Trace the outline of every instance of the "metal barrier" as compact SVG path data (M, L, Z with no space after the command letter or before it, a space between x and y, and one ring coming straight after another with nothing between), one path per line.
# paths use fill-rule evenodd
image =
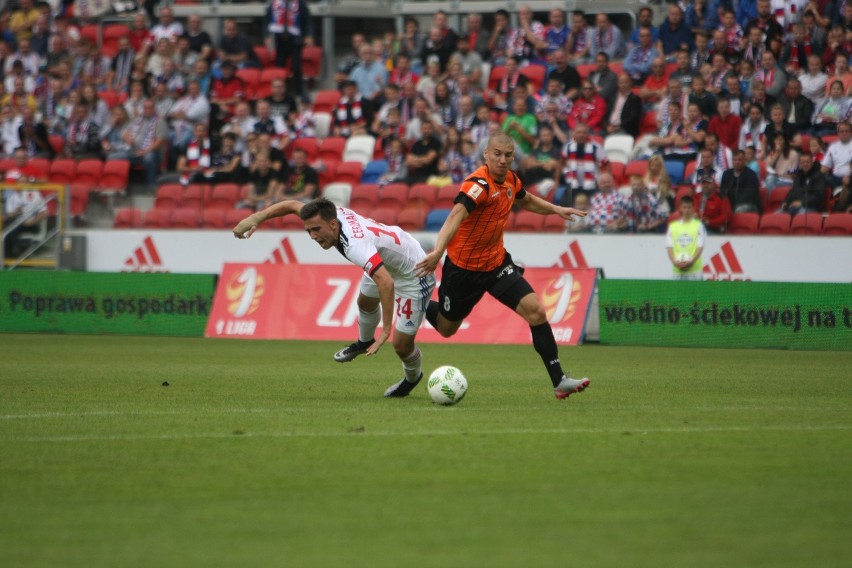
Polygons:
M40 213L40 208L25 213L17 217L7 226L3 226L2 217L0 221L0 270L13 270L18 267L47 268L57 269L59 265L60 244L61 236L65 231L69 215L68 198L68 186L60 184L38 183L2 184L3 191L25 191L32 190L52 193L44 199L43 206L49 208L54 201L57 205L55 226L48 228L48 219L42 220L45 224L42 230L31 239L31 243L18 258L10 259L5 258L5 248L6 240L13 231ZM34 253L52 241L52 246L49 255L45 257L33 258Z

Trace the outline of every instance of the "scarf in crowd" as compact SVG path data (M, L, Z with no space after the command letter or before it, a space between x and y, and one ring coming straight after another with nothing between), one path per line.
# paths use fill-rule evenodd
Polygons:
M720 142L716 154L714 162L722 171L732 168L732 163L730 163L726 149Z
M362 110L361 99L357 98L351 101L346 97L342 97L335 112L335 117L337 125L339 125L344 136L349 136L351 126L363 122L364 118Z
M520 77L521 75L519 70L514 75L510 77L508 74L502 78L499 86L498 93L512 93L517 86Z
M69 127L67 139L71 144L86 144L88 141L90 124L88 119L72 122Z
M402 171L404 163L405 157L403 153L397 154L390 154L385 157L388 163L388 173L398 173Z
M570 52L573 54L577 54L581 52L585 49L586 45L586 32L585 27L577 33L573 35L573 44L571 47Z
M604 33L599 28L595 35L597 51L605 51L612 45L613 39L613 35L612 28L610 25Z
M211 164L210 141L208 137L202 140L194 138L187 144L186 157L188 167L192 169L209 168Z
M113 81L113 85L120 85L129 79L132 69L135 55L131 50L127 50L117 53L115 61L115 73Z
M811 54L811 43L807 38L803 44L798 44L794 43L791 48L788 62L797 70L803 67L806 63L807 59Z
M285 30L292 35L301 36L300 24L299 5L299 0L272 0L271 9L273 24L277 30L283 31Z
M755 72L754 78L761 82L768 88L773 84L775 72L774 68L767 72L764 68L760 67Z
M759 44L756 46L748 44L743 53L743 59L751 62L756 66L754 67L759 67L765 48L764 44Z

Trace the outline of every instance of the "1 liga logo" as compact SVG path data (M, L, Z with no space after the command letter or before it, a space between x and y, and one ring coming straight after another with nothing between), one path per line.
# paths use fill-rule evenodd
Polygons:
M257 273L257 268L249 267L236 274L227 285L226 294L228 312L235 317L242 318L255 312L260 304L260 299L265 291L265 279Z

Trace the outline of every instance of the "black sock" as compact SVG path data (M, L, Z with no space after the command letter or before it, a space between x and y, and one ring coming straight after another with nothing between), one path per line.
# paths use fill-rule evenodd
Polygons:
M558 349L550 324L546 322L535 326L530 326L534 348L542 359L549 374L554 387L558 386L564 374L559 360Z
M437 319L439 311L439 305L437 301L431 300L426 307L425 316L427 320L433 327L438 328Z

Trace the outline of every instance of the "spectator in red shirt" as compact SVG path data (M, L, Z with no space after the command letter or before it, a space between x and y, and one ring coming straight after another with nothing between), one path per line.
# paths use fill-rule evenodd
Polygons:
M734 148L738 147L739 141L739 137L742 125L742 119L731 112L731 105L728 97L720 97L717 102L717 109L719 114L711 118L708 129L708 132L716 134L721 143L730 148Z
M218 131L223 123L229 121L234 114L236 106L244 97L245 85L243 81L235 75L236 71L235 65L229 61L224 61L221 66L222 77L214 81L211 90L211 121L213 121L213 131Z
M129 39L132 50L137 54L146 53L150 46L149 42L151 33L147 25L145 14L139 11L134 17L130 28Z
M720 195L718 185L712 176L706 176L701 179L702 191L702 195L699 207L699 216L707 231L711 233L724 233L732 214L731 204L727 198Z
M666 71L666 65L663 57L658 57L652 61L651 68L651 74L645 79L644 83L640 89L639 94L645 105L645 111L653 110L655 106L667 93L669 75Z
M606 115L606 104L603 98L595 92L594 87L590 81L584 80L582 83L581 95L574 103L572 110L568 117L568 121L569 127L573 130L577 125L582 123L588 125L589 129L595 134L602 134L603 130L603 120Z

